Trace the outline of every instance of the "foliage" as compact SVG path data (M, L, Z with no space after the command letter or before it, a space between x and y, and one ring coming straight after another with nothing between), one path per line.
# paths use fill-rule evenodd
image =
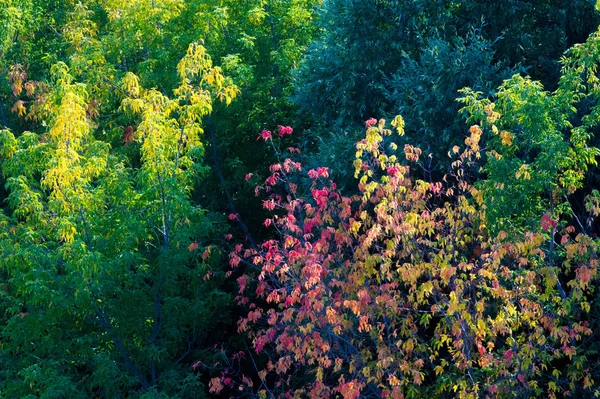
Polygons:
M124 2L108 0L15 2L0 0L0 126L2 130L0 195L4 209L1 225L0 248L4 298L0 331L3 337L0 396L18 396L197 397L203 395L201 376L190 367L199 360L210 362L211 356L206 350L230 324L229 297L217 273L226 220L217 213L236 204L222 200L222 191L232 191L227 181L212 181L208 165L219 171L219 151L223 156L223 177L230 174L234 165L260 166L265 156L253 150L257 127L266 120L284 119L292 112L288 100L291 72L314 33L312 0L266 1L142 1ZM240 211L251 214L253 205L244 203ZM215 155L204 161L206 147ZM202 136L208 127L210 141Z
M366 137L356 144L355 174L360 181L360 195L344 196L329 178L327 168L310 169L307 174L312 181L311 193L299 193L294 181L302 171L301 165L287 158L274 165L264 187L268 195L263 205L275 213L264 222L278 233L257 248L238 248L229 256L232 268L244 267L247 273L238 277L239 291L238 302L248 308L248 314L239 321L239 329L249 335L255 352L269 358L265 368L259 371L260 383L257 387L247 377L224 374L211 380L211 391L227 389L271 397L445 397L558 397L570 393L576 397L597 393L597 351L589 346L591 309L598 285L598 241L561 224L545 213L539 229L514 238L503 232L490 237L486 229L482 193L464 179L480 156L478 131L474 129L452 172L441 182L427 182L411 177L410 171L418 164L421 151L407 144L404 148L405 165L392 154L395 146L384 120L367 120ZM398 133L403 134L403 120L398 117L392 122ZM591 210L594 218L600 215L597 208Z
M598 150L600 32L586 38L599 22L591 0L415 1L385 0L35 0L0 0L0 398L66 397L193 398L207 395L348 397L563 396L587 397L597 393L600 306L597 300ZM364 138L363 121L375 114L389 118L399 113L392 126L404 136L393 138L383 121L368 119ZM279 162L267 168L272 159L263 142L275 150ZM465 150L452 146L463 141L469 125ZM250 336L253 352L243 345ZM234 322L242 314L238 334ZM221 357L232 347L234 356Z
M214 217L189 201L194 180L206 171L200 160L203 150L200 138L202 117L210 113L215 98L230 102L238 91L212 62L201 45L192 44L178 66L180 81L173 98L142 87L134 74L128 73L123 80L124 99L121 107L139 121L123 142L139 151L139 167L134 167L114 148L93 136L94 122L87 111L90 99L86 85L75 82L64 62L54 65L48 94L31 107L48 130L42 133L25 132L18 137L6 129L1 133L2 167L9 191L10 215L2 218L1 245L3 288L2 369L1 392L8 397L74 397L139 395L161 392L162 397L196 397L203 384L190 367L206 339L227 319L228 296L203 279L208 263L196 257L199 251L209 251L214 236L222 233Z
M521 65L527 69L527 73L532 79L541 81L545 87L554 89L560 77L561 66L559 61L564 52L572 46L585 41L590 33L594 31L600 21L594 9L596 0L554 1L508 0L501 2L480 2L464 1L456 3L457 26L464 32L467 26L476 26L482 22L482 35L490 40L495 41L494 48L498 57L512 65Z
M495 61L492 43L473 31L464 39L458 36L455 43L439 39L432 39L420 52L418 58L405 57L400 68L391 78L388 97L393 109L401 113L407 122L407 140L419 139L427 153L432 155L431 170L444 170L447 162L447 153L456 141L458 133L464 131L464 119L457 117L459 105L454 101L461 88L468 87L481 92L484 98L493 93L500 83L516 72Z
M574 43L582 42L597 26L598 20L592 9L594 4L590 1L529 1L515 0L495 2L451 1L442 2L408 1L342 1L332 0L324 3L318 23L323 31L322 37L311 45L296 76L294 100L313 121L312 132L323 141L309 138L308 149L318 148L312 166L318 166L321 159L331 159L332 173L341 178L339 183L347 186L348 157L332 150L340 140L345 148L351 148L356 138L355 132L363 121L374 115L392 117L400 112L407 120L407 137L411 143L419 142L424 150L433 154L432 173L445 173L448 169L446 154L450 144L458 142L463 134L464 122L453 99L459 96L458 89L467 86L492 96L496 87L515 72L522 71L554 88L560 76L560 56Z
M385 80L395 73L402 72L403 57L417 62L425 73L430 73L427 63L419 63L419 53L433 41L445 41L450 46L471 36L473 29L477 29L484 40L490 42L490 53L495 55L495 61L507 62L510 66L523 65L535 79L557 82L559 69L558 60L564 51L574 44L585 40L588 34L596 28L598 20L593 14L594 1L565 2L511 0L503 3L487 2L451 1L443 3L418 1L406 2L394 0L384 1L343 1L333 0L325 3L321 11L320 24L325 34L311 46L298 76L297 101L303 108L324 120L360 121L372 115L390 111L389 102L383 94ZM541 72L544 63L553 71ZM516 12L521 18L514 18ZM472 68L480 67L475 63Z
M544 90L541 83L516 75L502 84L493 102L470 89L461 90L464 96L460 99L468 116L468 122L479 124L470 128L477 129L481 135L487 158L484 169L485 177L477 184L485 193L488 223L492 231L506 230L511 231L536 225L542 214L548 211L556 218L572 212L568 197L583 186L588 168L597 166L598 149L589 145L598 125L598 94L593 77L595 73L589 67L597 62L597 53L594 49L599 36L597 32L584 43L573 48L562 61L564 67L558 87L552 94Z
M206 43L211 55L222 60L221 64L225 71L241 89L241 93L233 104L227 108L217 106L213 115L214 140L210 143L219 150L211 155L211 165L218 163L224 179L208 181L212 190L226 197L228 192L235 208L217 198L206 197L206 201L219 210L241 214L255 234L260 234L254 226L260 226L260 203L246 200L252 193L241 183L247 170L257 174L271 162L256 139L257 133L271 125L301 123L303 117L296 115L296 109L289 99L292 89L292 72L299 65L307 46L317 34L315 20L315 9L322 0L309 0L261 1L256 0L244 2L233 1L223 3L227 8L227 22L219 33L221 39L212 39Z
M324 35L310 46L297 75L295 100L302 108L315 116L316 121L332 121L359 122L375 114L381 114L389 109L384 94L384 83L390 74L398 70L405 53L411 56L447 22L445 8L437 3L389 1L352 1L332 0L324 3L319 21Z

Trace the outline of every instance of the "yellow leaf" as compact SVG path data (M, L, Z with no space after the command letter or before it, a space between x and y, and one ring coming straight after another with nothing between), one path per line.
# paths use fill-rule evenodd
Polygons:
M529 171L528 165L524 164L519 169L515 174L516 178L519 179L522 177L526 180L530 180L531 178Z
M500 136L502 140L502 144L508 146L509 146L512 144L513 138L514 136L510 133L506 131L502 131L500 134Z
M392 126L396 128L397 132L400 136L403 136L404 134L404 127L405 123L402 117L398 115L393 120L391 124L392 124Z

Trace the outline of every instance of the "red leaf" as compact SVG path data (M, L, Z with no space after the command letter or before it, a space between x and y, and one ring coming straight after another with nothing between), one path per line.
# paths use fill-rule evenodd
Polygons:
M124 133L123 140L123 144L126 145L134 141L134 136L135 128L132 126L125 126L127 127L122 127Z

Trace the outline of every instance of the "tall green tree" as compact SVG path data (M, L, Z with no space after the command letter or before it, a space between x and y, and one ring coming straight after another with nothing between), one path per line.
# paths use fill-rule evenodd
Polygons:
M192 203L190 197L196 179L207 170L202 164L203 146L200 140L202 118L211 112L213 100L232 101L238 90L213 64L203 47L193 43L178 65L179 85L171 97L142 86L136 76L129 72L122 81L122 110L138 122L124 143L139 152L138 166L109 144L94 137L95 124L87 112L90 96L87 86L76 82L65 63L55 64L40 116L46 130L39 133L25 132L18 136L7 130L1 131L2 167L9 191L10 212L2 217L0 251L2 258L3 302L1 393L8 397L111 397L127 395L134 397L198 397L203 386L191 366L197 359L203 342L227 320L227 295L215 289L212 282L203 280L208 269L197 251L210 251L208 242L223 231L216 218Z

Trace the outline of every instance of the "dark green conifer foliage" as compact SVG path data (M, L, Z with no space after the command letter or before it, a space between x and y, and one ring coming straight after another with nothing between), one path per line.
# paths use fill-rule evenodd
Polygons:
M296 76L295 102L313 118L312 136L319 136L320 140L311 140L306 144L322 148L316 158L330 159L339 171L348 170L348 154L338 157L340 147L350 148L360 124L369 117L402 115L407 121L407 141L422 143L421 147L433 155L432 170L447 171L449 145L464 138L467 126L458 112L458 89L467 86L491 96L496 86L517 72L542 81L549 90L556 87L560 74L559 58L573 43L582 42L596 28L598 20L593 1L501 1L455 1L437 2L388 0L350 1L323 1L319 22L323 36L311 46ZM327 121L327 128L323 128L322 121ZM329 153L331 148L337 148L335 153Z

